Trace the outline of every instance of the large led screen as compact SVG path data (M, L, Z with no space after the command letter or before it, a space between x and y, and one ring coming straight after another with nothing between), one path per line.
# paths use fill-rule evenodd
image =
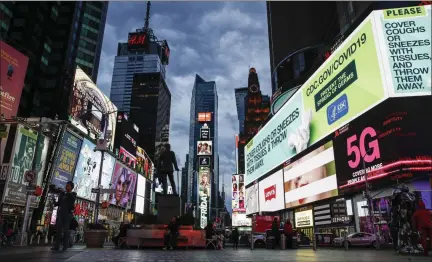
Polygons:
M284 191L283 174L282 170L279 170L263 180L259 182L259 212L271 212L278 211L284 209Z
M211 173L210 169L206 168L201 168L198 174L198 188L199 204L200 212L199 216L200 224L200 228L203 229L207 226L209 214L210 214L209 205L209 204L211 200Z
M290 164L284 168L284 181L285 203L285 208L290 208L306 204L336 196L338 195L336 172L332 142L329 142L324 145L319 147L310 153Z
M432 115L432 96L419 96L417 97L392 98L339 130L335 134L334 142L336 161L336 166L338 173L338 184L340 193L348 193L363 190L367 173L368 183L374 188L385 186L390 186L404 180L409 180L431 172L432 168L432 142L430 129L426 126Z
M135 188L137 180L137 174L130 169L119 162L116 161L112 178L111 185L111 189L115 189L115 194L112 194L110 197L111 204L117 205L123 207L123 208L127 207L128 203L132 201L135 192Z
M232 208L233 212L244 212L246 211L245 206L245 192L244 179L244 175L242 174L240 175L233 175L232 178Z
M235 227L248 226L252 226L252 222L251 218L247 218L245 213L233 212L232 217L232 226Z
M246 214L248 215L256 213L260 212L259 211L259 199L258 195L259 195L258 187L258 183L256 183L246 189L245 204L246 210Z
M74 190L77 193L78 197L94 201L97 195L90 192L92 188L97 188L99 176L100 168L101 155L100 151L94 151L96 145L84 138L78 160L73 181L75 185Z
M75 136L72 132L66 131L64 134L60 145L59 145L57 157L54 163L53 174L52 178L51 183L52 184L59 188L65 188L66 183L72 180L76 165L80 152L82 141L79 137Z
M102 171L101 186L105 189L109 189L114 169L115 159L114 157L107 153L104 153L104 159ZM107 194L100 194L102 195L100 197L101 201L105 201L109 199L109 195Z
M138 174L137 190L136 194L135 211L136 212L142 214L144 213L145 197L146 183L146 179L140 174Z
M200 156L207 156L212 155L212 141L197 141L197 154Z

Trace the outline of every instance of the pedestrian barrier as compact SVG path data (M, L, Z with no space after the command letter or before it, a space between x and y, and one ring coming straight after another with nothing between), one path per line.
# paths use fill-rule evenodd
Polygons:
M41 243L40 242L40 235L38 235L37 238L37 244Z
M33 240L34 236L35 235L31 235L30 240L30 245L32 245Z

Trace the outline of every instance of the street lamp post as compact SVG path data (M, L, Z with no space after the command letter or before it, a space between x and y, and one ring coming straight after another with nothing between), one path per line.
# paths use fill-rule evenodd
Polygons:
M376 239L376 248L379 249L380 247L380 239L375 228L373 209L373 200L369 192L368 173L366 169L365 159L363 158L374 148L369 148L362 157L362 163L363 169L365 173L365 193L367 201L368 211L369 215L369 219L372 225L372 231Z

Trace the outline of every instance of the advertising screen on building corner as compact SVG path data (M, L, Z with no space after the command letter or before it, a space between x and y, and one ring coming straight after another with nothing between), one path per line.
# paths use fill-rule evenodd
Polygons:
M245 147L245 183L249 184L359 116L382 102L397 91L392 90L395 85L405 83L404 91L399 92L401 96L423 95L431 92L430 75L431 9L429 6L374 11L359 25L290 99L258 133ZM399 71L391 70L396 64L387 60L394 57L399 62L397 66L411 71L404 70L404 74L409 74L404 78L396 77ZM423 47L401 51L395 45L405 46L412 45L407 39L423 43ZM404 29L408 34L394 38L391 34L403 34ZM415 75L414 65L422 68L417 70L420 75ZM410 52L402 58L397 52ZM405 56L409 61L402 63ZM414 61L416 57L423 61ZM416 85L407 83L416 81ZM403 42L397 44L398 39Z
M339 192L345 194L359 191L364 189L367 173L369 186L376 187L388 186L415 178L432 171L432 142L430 129L424 126L432 114L432 96L417 96L415 97L393 98L379 105L374 112L369 112L335 132L334 144Z
M259 182L259 212L273 212L278 211L284 209L284 192L283 173L281 169L265 179Z
M209 204L211 203L211 173L210 169L206 168L200 168L198 175L198 185L199 207L199 214L200 228L203 229L207 226L209 216L210 212L210 208Z

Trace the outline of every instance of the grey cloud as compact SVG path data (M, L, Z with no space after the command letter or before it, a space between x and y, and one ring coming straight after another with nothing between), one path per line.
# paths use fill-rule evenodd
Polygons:
M191 94L196 74L201 75L206 81L216 81L219 98L219 139L220 175L225 177L225 184L230 185L230 177L235 171L234 135L238 132L234 88L246 86L249 66L255 67L259 75L262 89L264 94L268 94L270 90L270 69L265 2L152 2L151 11L150 26L158 38L167 40L171 49L171 57L170 64L167 69L167 83L172 95L170 141L183 166L189 145L188 137L189 133L190 109ZM129 32L143 26L146 7L146 2L111 2L104 36L103 49L98 81L98 85L106 92L110 89L113 62L116 54L118 41L125 41ZM227 207L231 206L230 197L231 191L230 187L226 185Z

